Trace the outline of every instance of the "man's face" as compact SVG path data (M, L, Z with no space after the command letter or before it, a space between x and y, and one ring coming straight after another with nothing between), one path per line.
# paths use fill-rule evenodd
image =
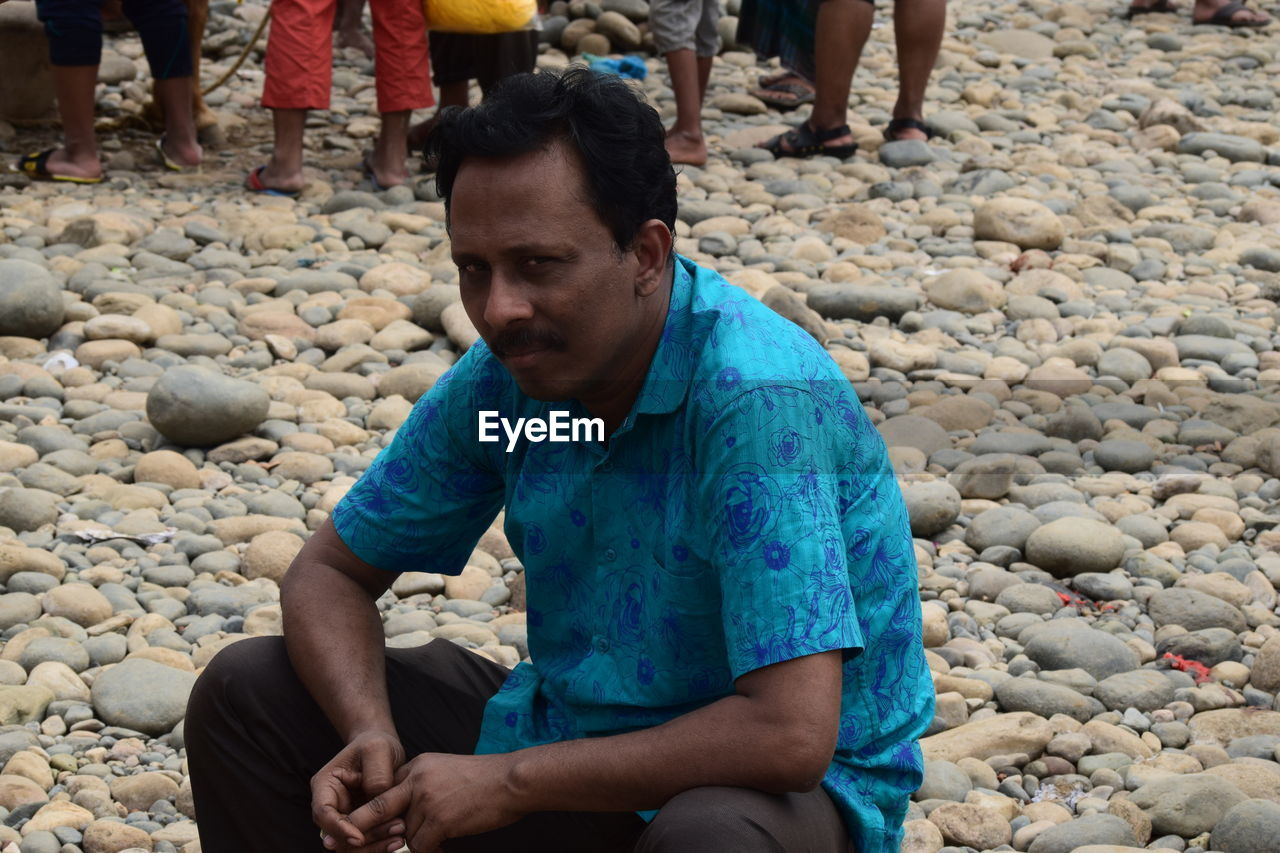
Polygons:
M458 171L451 198L450 231L453 258L458 266L462 303L477 331L527 395L538 400L582 399L598 393L609 381L618 379L619 366L634 349L643 318L636 290L638 263L632 253L619 252L609 229L590 204L583 169L577 153L557 142L548 149L504 159L468 158Z

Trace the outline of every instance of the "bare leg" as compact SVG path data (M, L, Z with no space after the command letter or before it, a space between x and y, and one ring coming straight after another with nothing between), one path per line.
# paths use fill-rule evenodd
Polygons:
M382 126L369 161L378 184L384 188L401 185L409 178L405 162L408 154L408 138L410 111L409 110L381 114Z
M697 59L697 65L699 92L699 105L705 104L705 99L713 64L714 57L705 57L699 56Z
M374 57L375 47L373 41L363 28L362 17L366 0L338 0L338 9L336 18L337 42L339 48L357 48L370 58Z
M54 152L48 159L46 167L51 173L84 178L96 178L103 175L94 130L95 89L98 71L98 66L54 66L53 70L59 111L64 133L64 147Z
M469 103L468 99L469 91L469 81L454 81L440 85L440 99L438 109L442 109L451 106L467 107Z
M408 136L408 145L415 149L420 149L435 126L436 119L444 108L452 106L467 107L468 103L469 81L464 80L439 84L440 97L436 112L432 117L411 127Z
M897 48L899 72L899 95L892 117L922 120L925 91L938 54L945 26L946 14L946 0L896 0L894 14L895 39ZM896 134L897 139L927 139L925 132L914 129L905 129Z
M815 45L816 75L816 94L813 111L809 121L812 128L820 131L839 127L847 123L847 111L852 79L872 26L874 7L863 0L825 0L820 5L817 17ZM840 144L845 140L832 140L829 144Z
M296 191L301 189L305 182L303 174L303 138L307 111L302 109L272 109L275 135L275 142L271 158L259 176L264 185L270 188L286 191Z
M676 122L666 134L666 147L673 163L704 165L707 159L707 151L701 128L701 106L705 88L700 89L700 71L699 60L691 49L681 49L665 54L676 102L677 112ZM710 67L708 61L706 70L709 76Z
M843 127L847 124L848 103L853 76L871 29L874 7L864 0L824 0L819 7L816 25L815 52L816 71L814 108L807 123L814 132L828 131ZM845 146L854 143L850 133L823 141L825 147ZM784 154L794 150L789 141L784 141L781 146ZM765 148L771 143L761 143Z
M166 155L174 162L184 166L195 166L201 164L202 150L198 142L193 114L192 87L192 77L183 77L156 81L154 88L156 97L165 119L165 133L163 143Z

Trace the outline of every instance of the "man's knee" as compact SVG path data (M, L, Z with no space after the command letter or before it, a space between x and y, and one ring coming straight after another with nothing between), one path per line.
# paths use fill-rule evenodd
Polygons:
M739 788L708 786L688 790L674 797L664 805L642 836L635 853L674 853L693 850L777 851L784 851L771 834L751 817L751 794L765 795Z
M241 640L222 649L206 666L193 687L187 706L187 718L196 720L200 726L205 726L223 716L229 704L238 696L260 697L280 687L282 667L291 670L283 638L271 636ZM189 733L196 727L183 727Z

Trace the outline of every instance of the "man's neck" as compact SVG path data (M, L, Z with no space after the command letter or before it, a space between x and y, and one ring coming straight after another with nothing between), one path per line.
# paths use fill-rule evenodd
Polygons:
M590 414L604 420L605 445L631 411L643 387L666 325L674 283L674 269L671 270L666 287L652 297L655 301L652 312L639 335L638 344L620 365L616 375L619 379L601 384L598 392L582 397L580 401Z

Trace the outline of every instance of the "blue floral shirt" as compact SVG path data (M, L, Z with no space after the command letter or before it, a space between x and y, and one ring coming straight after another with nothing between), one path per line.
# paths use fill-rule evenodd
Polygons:
M916 567L907 514L881 439L840 370L813 338L716 274L678 257L666 326L638 400L609 443L530 441L479 442L479 411L496 411L513 423L518 417L589 416L578 402L543 403L524 396L501 364L480 341L420 400L393 440L333 512L338 534L361 559L386 570L460 573L481 534L505 505L505 533L526 571L529 662L519 665L487 705L477 753L503 752L573 738L615 734L656 725L733 693L735 679L762 666L833 649L843 653L843 689L838 748L822 783L841 811L859 853L898 850L908 798L923 779L918 740L932 715L933 691L923 653Z

